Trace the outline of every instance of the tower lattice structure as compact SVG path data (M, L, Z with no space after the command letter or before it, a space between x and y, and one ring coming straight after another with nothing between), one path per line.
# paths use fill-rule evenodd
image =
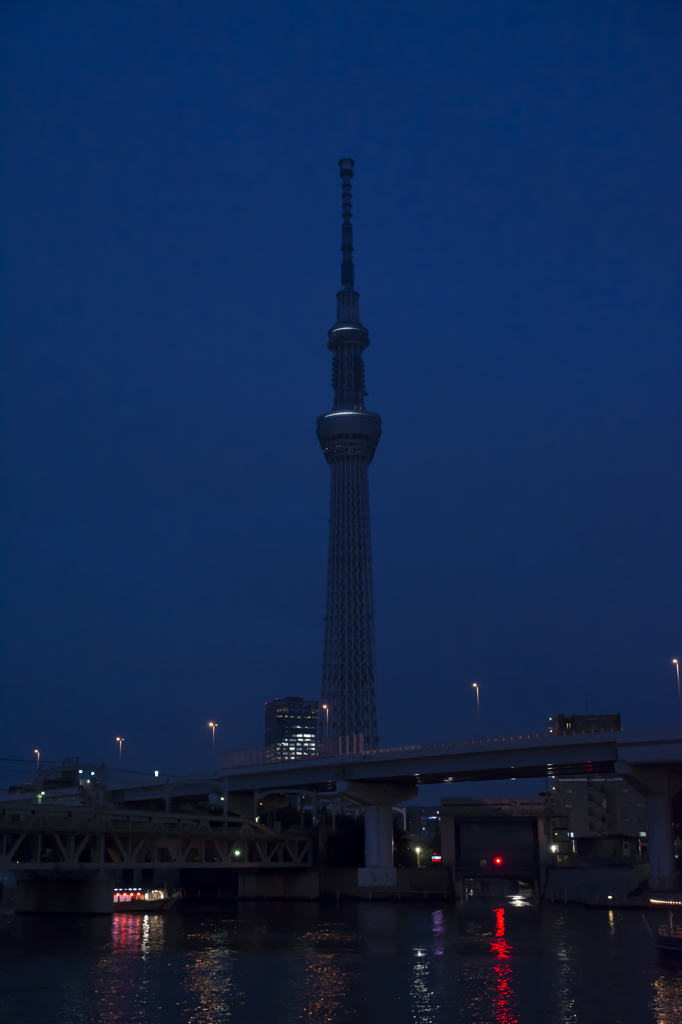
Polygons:
M364 408L365 388L363 352L369 344L368 332L360 321L358 293L354 289L351 189L353 159L340 159L342 185L342 243L341 290L337 294L337 320L328 333L328 347L333 353L332 385L335 394L332 410L317 418L317 434L331 471L328 578L321 703L329 712L320 710L318 736L363 735L366 749L378 746L375 686L375 638L368 470L381 434L381 416Z

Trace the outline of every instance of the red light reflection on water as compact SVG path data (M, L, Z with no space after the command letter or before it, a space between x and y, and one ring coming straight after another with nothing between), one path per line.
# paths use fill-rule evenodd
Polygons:
M519 1019L510 1006L513 993L511 985L512 979L512 968L509 962L511 951L511 946L505 938L505 929L504 908L494 909L496 920L495 940L491 944L491 948L496 958L494 964L496 987L496 996L494 1004L494 1020L500 1024L518 1024Z
M127 951L140 948L142 936L142 920L140 915L134 914L114 914L112 921L112 951L117 952Z

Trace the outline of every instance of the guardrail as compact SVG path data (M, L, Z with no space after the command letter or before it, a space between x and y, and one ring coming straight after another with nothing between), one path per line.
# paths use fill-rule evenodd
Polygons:
M388 747L364 748L364 735L338 737L312 742L308 750L298 751L283 744L225 752L222 756L222 769L257 766L277 763L360 754L365 757L417 751L428 753L440 751L446 752L466 748L489 749L491 745L525 741L588 738L612 736L610 731L595 733L578 733L567 738L547 731L523 734L511 733L504 736Z
M486 746L492 744L507 742L537 739L545 739L556 738L555 734L547 732L529 734L511 734L501 737L479 738L470 740L446 741L425 744L379 748L364 751L368 755L414 751L418 750L425 751L440 749L447 750L458 747Z
M279 763L350 755L354 754L368 756L417 751L429 752L438 750L449 751L456 748L469 747L486 747L492 744L538 739L553 739L555 734L544 732L527 734L511 734L506 736L468 740L451 741L370 749L365 748L363 735L359 734L314 741L302 749L282 743L266 747L247 748L224 752L221 758L222 769L258 766Z

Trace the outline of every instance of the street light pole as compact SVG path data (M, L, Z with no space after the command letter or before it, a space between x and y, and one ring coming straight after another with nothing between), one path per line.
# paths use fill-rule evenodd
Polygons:
M325 704L321 706L326 712L326 737L328 740L329 734L329 710L328 705Z
M680 676L679 663L678 659L673 659L672 662L675 665L677 673L678 696L678 700L680 708L680 713L682 718L682 694L680 688Z
M477 718L478 736L480 739L480 702L479 685L475 682L471 686L476 689Z
M213 755L215 752L215 730L218 726L218 723L210 722L209 721L208 725L212 730L212 739Z
M125 741L124 738L118 737L116 737L116 741L119 745L119 760L121 763L122 757L122 743Z
M36 749L34 749L34 752L37 756L37 770L39 770L40 762L40 752Z

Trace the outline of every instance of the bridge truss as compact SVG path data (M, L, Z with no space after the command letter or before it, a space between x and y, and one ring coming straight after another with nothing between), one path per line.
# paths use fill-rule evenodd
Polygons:
M0 805L0 868L7 870L93 870L129 868L217 868L228 869L301 868L311 866L313 861L311 840L309 836L277 833L260 824L240 819L215 816L88 808L84 807L11 803Z

